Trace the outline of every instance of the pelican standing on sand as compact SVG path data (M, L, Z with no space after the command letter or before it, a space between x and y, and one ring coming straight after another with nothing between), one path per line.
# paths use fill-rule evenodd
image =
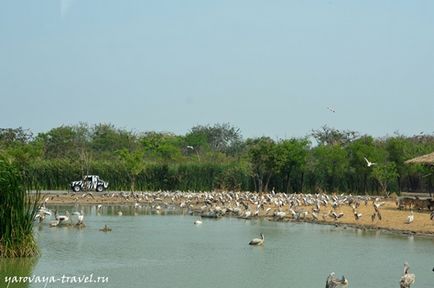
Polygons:
M259 239L260 238L255 238L250 241L249 244L249 245L253 245L257 246L262 245L264 244L264 240L265 240L264 236L261 232L260 234L261 238Z
M400 288L410 288L411 285L415 283L415 274L409 273L409 268L410 268L407 262L405 262L404 265L404 273L400 280Z
M325 287L328 288L347 287L348 287L349 282L348 281L345 277L346 276L342 276L342 279L337 279L334 272L332 272L327 278Z
M409 224L413 222L414 220L413 210L412 212L411 210L409 217L408 215L406 223Z

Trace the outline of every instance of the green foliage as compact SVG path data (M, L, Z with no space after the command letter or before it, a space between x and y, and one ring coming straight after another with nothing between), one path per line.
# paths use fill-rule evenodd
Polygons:
M18 169L11 164L3 160L0 160L0 257L25 257L34 256L38 252L36 243L32 232L33 220L37 212L39 199L39 195L34 196L33 198L29 197L21 184L22 179Z
M250 175L253 177L255 185L255 190L259 192L267 191L269 182L273 174L277 173L276 150L276 144L271 138L267 137L262 137L255 139L248 139L246 143L247 149L246 157L250 165Z
M319 186L329 192L342 191L348 191L348 184L345 178L345 175L349 168L348 156L346 150L342 147L338 145L322 145L314 148L312 151L310 163L311 170L315 177L315 187Z
M278 143L277 144L275 152L275 163L277 172L279 173L286 183L286 187L285 192L288 193L295 190L291 185L291 178L297 178L302 177L305 167L307 160L309 146L310 142L306 139L290 139L286 140L283 140Z
M319 145L345 145L358 138L358 133L354 131L341 131L337 129L331 128L325 125L320 128L322 129L313 130L311 135L315 138Z
M312 133L316 143L313 147L307 138L274 140L266 137L243 140L239 129L227 124L195 126L185 135L152 131L138 134L106 124L99 124L91 127L83 122L78 125L57 127L34 137L30 131L22 129L0 128L0 156L17 167L25 188L36 187L43 189L68 189L70 182L88 174L97 174L110 183L109 190L186 190L199 191L219 189L267 191L274 186L278 192L299 192L338 191L365 194L392 191L433 191L433 170L422 165L406 165L405 160L434 151L434 135L421 135L407 137L400 135L384 138L375 138L352 131L342 131L324 126ZM365 158L378 164L368 168Z
M397 169L397 168L394 162L386 162L388 163L378 164L380 165L375 165L372 172L373 176L379 183L381 187L381 192L382 194L387 196L389 195L388 191L388 187L392 182L396 181L396 180L399 175Z
M201 147L201 149L209 149L212 151L217 152L232 153L237 150L238 146L241 141L241 135L239 129L231 126L227 123L222 124L217 124L213 126L196 126L191 129L191 132L186 135L186 141L187 145L195 147Z
M126 168L126 171L128 171L129 177L131 180L131 191L135 191L135 185L137 176L145 169L144 155L144 151L138 150L134 151L130 151L125 148L117 152L118 153L121 160L121 161Z

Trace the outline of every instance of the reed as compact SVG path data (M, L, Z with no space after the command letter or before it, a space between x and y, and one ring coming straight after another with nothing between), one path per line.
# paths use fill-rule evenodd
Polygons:
M33 235L33 221L37 212L40 199L40 194L29 197L22 184L22 178L17 168L10 163L0 160L0 257L5 257L9 258L16 257L30 257L38 254L37 244Z

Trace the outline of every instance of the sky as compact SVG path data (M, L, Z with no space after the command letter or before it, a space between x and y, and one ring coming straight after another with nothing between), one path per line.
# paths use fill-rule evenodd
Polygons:
M400 133L406 135L434 132L434 1L322 0L132 0L125 1L101 0L2 0L0 4L0 128L26 128L38 134L63 125L110 123L119 128L140 132L163 131L183 135L194 126L227 123L239 128L244 137L269 136L273 138L302 137L325 125L341 130L350 130L379 137Z

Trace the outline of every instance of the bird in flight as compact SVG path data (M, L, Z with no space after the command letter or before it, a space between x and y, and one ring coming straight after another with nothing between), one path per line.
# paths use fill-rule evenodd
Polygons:
M327 109L332 112L335 113L336 112L334 108L329 106L328 105Z
M364 158L367 163L368 168L369 167L373 165L376 165L376 163L370 162L365 156Z

